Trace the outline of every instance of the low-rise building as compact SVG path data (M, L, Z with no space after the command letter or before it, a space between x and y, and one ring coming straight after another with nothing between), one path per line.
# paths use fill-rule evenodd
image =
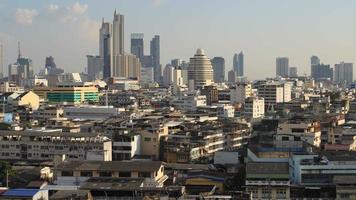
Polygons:
M168 178L165 174L164 166L161 161L140 161L112 161L108 162L102 161L65 161L59 164L55 169L56 178L55 183L58 185L79 186L83 186L89 178L144 178L144 185L148 187L162 187L164 183Z
M110 161L112 157L112 145L110 139L97 133L68 133L56 131L0 131L0 159L9 160L14 160L45 161L52 160L57 156L65 155L70 160L99 160Z

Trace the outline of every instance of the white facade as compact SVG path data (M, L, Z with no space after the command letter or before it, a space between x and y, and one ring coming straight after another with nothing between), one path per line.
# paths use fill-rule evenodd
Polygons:
M103 120L113 116L117 116L119 114L119 110L118 108L103 106L74 106L72 107L66 107L62 110L64 110L64 117L71 119L78 119L97 120Z
M231 88L230 89L230 101L232 104L239 103L244 103L246 98L252 96L252 88L251 84L238 84Z
M278 103L289 102L291 101L291 85L288 83L286 83L268 82L257 87L258 91L258 96L264 98L266 107L267 106L274 106Z
M128 160L132 159L135 155L141 155L141 137L140 135L136 135L128 136L125 135L125 136L119 138L114 141L113 140L112 146L113 160Z
M163 82L164 86L168 87L169 86L173 83L174 73L174 67L171 65L166 65L163 72Z
M173 72L173 94L177 94L184 88L186 88L186 85L184 84L183 75L183 71L180 67L176 67Z
M202 106L206 106L206 96L204 95L190 95L188 96L180 96L175 99L172 102L171 100L171 104L179 109L190 111L193 111L197 109L197 107Z
M244 116L246 117L253 118L260 118L264 116L265 112L265 105L264 100L263 98L253 97L248 97L245 102L244 112Z
M226 104L219 104L217 107L218 112L218 116L224 118L231 118L235 117L235 108L233 106Z

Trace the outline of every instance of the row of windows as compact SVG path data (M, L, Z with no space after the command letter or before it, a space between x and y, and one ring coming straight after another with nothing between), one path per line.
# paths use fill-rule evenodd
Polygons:
M99 173L99 177L111 177L113 176L113 172L109 171L102 171L100 172ZM93 172L91 171L81 171L80 174L80 176L85 177L91 177L93 176ZM63 171L62 170L61 175L65 177L70 177L74 176L74 172L72 171ZM139 172L138 175L138 177L148 178L151 177L151 173L149 172ZM119 171L119 177L131 177L131 172L125 172L121 171L120 173Z

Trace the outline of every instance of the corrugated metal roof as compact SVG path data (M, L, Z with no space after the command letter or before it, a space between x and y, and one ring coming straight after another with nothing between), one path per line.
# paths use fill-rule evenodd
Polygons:
M31 197L35 195L39 190L37 189L11 189L7 190L4 194L1 195L4 196L8 196L25 197Z

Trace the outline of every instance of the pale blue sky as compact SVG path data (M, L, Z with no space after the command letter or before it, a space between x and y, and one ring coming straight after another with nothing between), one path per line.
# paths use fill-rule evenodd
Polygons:
M346 0L96 0L80 1L62 0L58 1L30 0L0 0L0 41L4 43L5 66L14 61L17 55L17 41L21 40L22 54L33 59L36 71L43 67L45 56L53 55L57 64L67 71L82 71L86 65L86 54L98 54L98 30L102 17L111 21L114 7L125 16L125 48L128 53L130 48L129 38L131 32L141 32L145 34L145 50L148 55L150 39L156 34L161 35L161 62L164 66L173 58L189 59L198 47L202 47L210 58L217 56L223 56L226 61L226 68L231 69L233 53L243 50L245 54L245 69L247 76L251 79L262 78L275 75L275 58L279 56L286 56L290 58L290 65L298 67L299 74L310 73L309 61L310 55L318 55L324 63L333 65L341 61L350 62L356 62L356 1Z

